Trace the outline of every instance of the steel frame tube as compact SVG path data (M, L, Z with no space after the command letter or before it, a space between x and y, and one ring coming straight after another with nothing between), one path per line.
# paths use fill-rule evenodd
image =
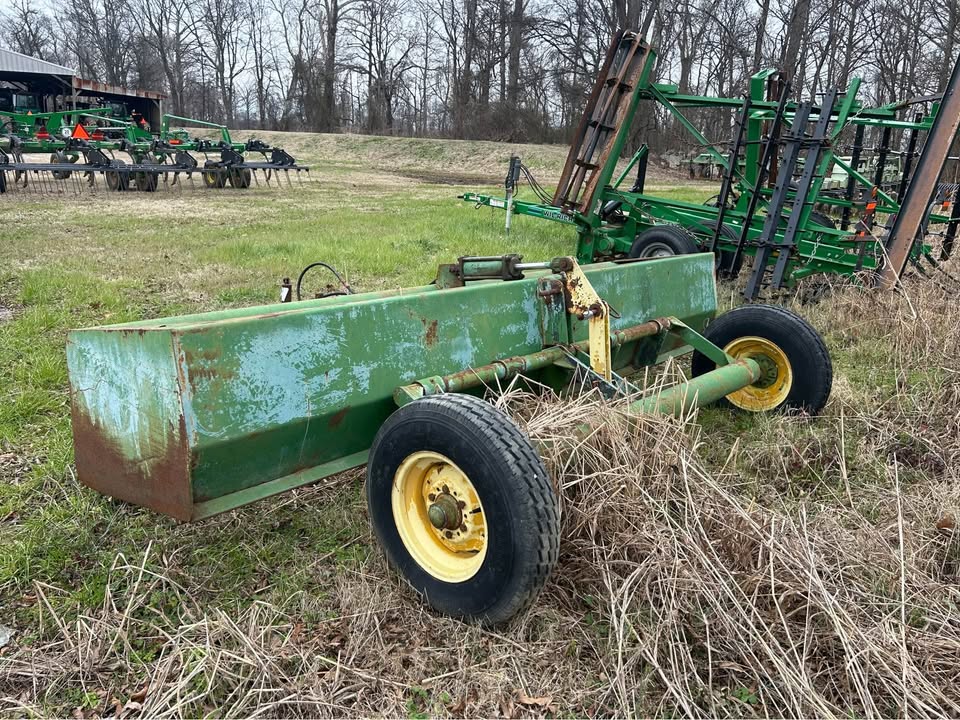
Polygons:
M628 410L631 414L654 413L679 415L691 409L709 404L758 381L761 375L760 366L752 358L745 358L721 367L685 382L675 385L631 403Z

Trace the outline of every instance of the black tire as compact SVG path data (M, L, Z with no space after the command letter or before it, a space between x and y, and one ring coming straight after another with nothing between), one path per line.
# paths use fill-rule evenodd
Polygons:
M109 191L116 192L126 191L129 186L130 178L129 173L111 170L104 172L104 178L106 186Z
M0 170L0 194L6 193L7 187L6 171Z
M834 229L838 228L836 222L830 217L822 212L812 211L809 216L809 221L828 228Z
M506 415L482 400L469 395L448 394L420 399L397 410L382 426L373 442L367 467L366 494L372 526L389 562L428 603L440 612L492 625L507 621L532 604L557 562L559 546L558 498L542 461L528 439ZM435 576L415 559L400 536L391 501L398 469L414 453L429 451L448 457L458 468L469 468L469 478L479 498L487 528L485 556L473 575L459 582L447 582Z
M722 272L724 277L733 278L738 276L742 266L744 257L742 253L734 269L730 267L736 254L735 251L718 249L715 254L715 271L718 275ZM718 223L716 220L706 220L698 224L698 230L702 228L703 234L703 250L709 250L709 245ZM724 223L721 228L721 235L729 242L735 244L739 241L739 233Z
M135 183L138 190L142 192L154 192L157 190L159 183L159 175L156 173L143 171L135 173Z
M250 186L252 178L251 170L244 168L232 168L228 175L230 183L234 188L241 189L246 189Z
M698 253L699 249L695 239L686 229L676 225L662 225L648 228L637 235L628 254L630 258L643 258L648 259Z
M201 174L204 185L208 188L213 189L221 189L225 187L227 181L226 172L223 168L217 168L209 167L208 169L204 169Z
M57 151L51 154L50 159L50 164L65 164L69 162L69 160L63 151ZM65 180L70 178L72 172L68 170L52 170L52 176L58 180Z
M706 338L722 349L739 338L758 337L775 344L785 356L791 370L792 384L786 397L774 407L764 407L764 411L796 409L812 414L819 413L828 401L832 386L832 363L824 341L818 332L801 316L780 306L756 304L740 307L722 315L709 324L704 334ZM702 375L716 368L717 364L696 350L690 363L693 377ZM726 398L722 403L732 405Z

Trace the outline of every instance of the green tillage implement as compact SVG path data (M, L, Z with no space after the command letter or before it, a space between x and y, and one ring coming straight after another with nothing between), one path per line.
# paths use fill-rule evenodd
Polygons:
M442 266L434 285L168 318L73 331L67 345L76 467L80 481L99 491L188 522L211 516L367 463L367 498L372 525L392 564L436 609L494 624L506 620L532 601L558 558L558 496L534 446L504 414L476 396L521 376L554 388L596 388L609 398L621 397L625 413L680 412L724 398L737 407L757 411L796 408L816 413L829 396L832 374L822 339L798 316L776 306L745 306L707 324L717 309L712 257L701 254L655 260L595 264L583 270L570 258L523 264L518 257L463 259L456 265ZM693 351L692 380L651 393L633 385L627 379L647 367Z
M781 141L788 141L792 124L799 121L801 104L769 96L783 90L773 69L752 76L747 99L682 94L676 86L652 82L656 53L634 33L625 32L615 37L567 159L557 192L552 200L537 186L542 201L532 202L515 199L510 174L506 198L471 192L459 196L465 201L573 226L577 233L576 259L582 264L620 257L643 257L713 249L719 261L737 262L724 270L739 273L739 260L760 257L760 265L783 264L772 284L776 288L818 272L851 275L880 268L886 255L883 241L871 232L873 218L898 213L908 181L904 180L897 192L868 175L871 158L858 166L863 133L852 164L834 153L842 131L874 127L883 130L888 140L891 132L913 134L930 132L941 103L933 101L930 115L918 114L909 120L897 119L906 103L866 109L856 99L861 80L854 78L845 92L835 95L820 140L811 139L821 109L813 105L804 123L807 130L793 168L779 167L785 185L794 169L802 174L804 154L814 159L805 193L798 193L795 183L783 189L783 205L774 209L777 153L772 163L764 155L776 116L781 114ZM669 199L643 191L648 149L644 144L619 174L616 170L641 101L655 101L730 179L731 190L723 208ZM738 115L743 128L732 172L730 156L723 155L687 116L690 109L724 109ZM933 213L927 216L930 224L947 224L942 256L948 255L956 229L956 219ZM849 182L845 190L822 191L823 180L833 166L842 169ZM924 259L935 265L930 246L916 243L911 253L914 262ZM838 210L844 217L841 229L814 208ZM869 220L868 227L848 227L851 212ZM623 184L634 168L638 179L629 190ZM766 280L761 277L748 296L753 300ZM767 230L767 215L775 213L776 222ZM615 88L620 88L621 97L612 97ZM671 237L662 238L664 226ZM817 154L808 154L816 144Z
M163 116L160 130L155 133L131 120L106 117L109 108L82 111L68 111L26 116L0 112L0 118L11 117L8 126L15 132L0 137L0 193L13 189L31 189L41 193L62 192L65 181L74 178L77 192L82 189L81 177L89 187L96 187L98 177L102 177L107 191L134 189L153 192L163 184L177 185L181 177L192 180L194 172L199 174L204 187L220 189L228 185L243 190L263 179L268 185L285 177L290 186L290 172L309 174L309 167L298 163L287 153L255 139L243 143L233 142L227 128L223 125L170 115ZM198 125L216 130L220 136L214 141L191 137L186 130L170 128L172 121ZM90 138L81 139L71 136L77 122L95 122L85 129ZM26 161L23 155L40 154L49 156L49 164ZM249 152L262 156L260 162L244 156ZM130 162L118 160L115 153L126 153ZM202 165L191 153L203 154Z
M35 138L38 134L42 137L59 138L69 137L77 123L83 118L91 118L99 120L109 117L111 110L107 108L97 108L85 110L70 110L51 112L25 112L0 110L0 134L13 134L25 139Z

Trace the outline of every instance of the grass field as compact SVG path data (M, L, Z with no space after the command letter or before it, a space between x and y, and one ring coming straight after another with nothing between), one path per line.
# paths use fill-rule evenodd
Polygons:
M746 416L710 408L685 423L652 419L636 431L594 404L511 396L503 402L534 437L552 437L584 418L602 429L584 445L555 442L549 460L565 493L561 564L536 609L495 633L431 615L386 567L367 527L360 471L197 524L184 526L80 487L73 474L64 342L70 328L274 301L281 278L318 259L345 270L354 289L375 290L429 282L437 265L463 254L521 253L530 260L569 253L574 237L556 225L517 218L509 241L502 236L502 215L464 205L457 193L499 185L511 151L519 152L546 185L557 177L564 148L345 136L268 136L313 166L310 181L292 188L0 199L0 624L15 632L0 652L0 714L77 716L453 716L765 715L928 716L960 713L960 625L958 621L960 550L953 533L960 445L960 315L953 296L937 282L911 282L903 296L837 288L822 303L798 307L826 337L834 360L834 395L822 418ZM699 202L715 191L661 174L648 181L648 191ZM721 304L735 304L738 289L723 285Z

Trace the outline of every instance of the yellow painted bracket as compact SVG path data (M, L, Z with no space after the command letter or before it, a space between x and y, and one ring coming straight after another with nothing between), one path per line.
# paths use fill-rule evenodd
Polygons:
M574 261L573 269L565 275L569 301L568 312L581 320L588 320L589 340L589 352L591 368L608 382L612 379L611 345L610 338L610 307L594 289L578 264Z

